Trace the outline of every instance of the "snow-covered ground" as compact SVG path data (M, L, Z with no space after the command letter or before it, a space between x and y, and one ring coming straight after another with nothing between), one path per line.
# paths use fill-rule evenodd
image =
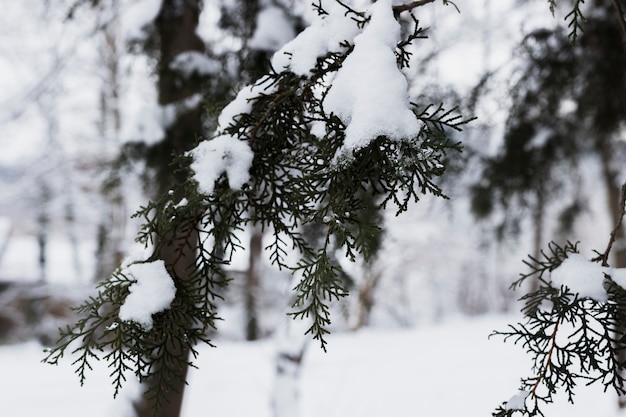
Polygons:
M307 348L300 380L300 417L370 417L391 416L487 417L499 403L510 398L517 390L519 377L528 373L528 359L520 347L487 337L493 329L503 329L514 317L491 316L475 319L451 319L441 324L406 330L366 330L355 333L334 334L329 339L329 350L326 354L313 343ZM133 381L117 400L113 400L106 369L96 367L83 388L79 386L78 380L71 370L69 357L62 365L56 367L40 363L43 356L42 348L34 342L18 345L0 347L0 369L1 415L7 417L37 416L48 417L83 416L104 417L129 415L128 399L136 389ZM199 417L209 415L223 417L272 417L270 398L274 375L274 341L258 342L218 342L218 348L200 348L199 369L190 373L182 417ZM602 393L600 387L580 387L573 406L561 396L554 405L544 409L547 417L610 417L626 415L618 412L614 395Z

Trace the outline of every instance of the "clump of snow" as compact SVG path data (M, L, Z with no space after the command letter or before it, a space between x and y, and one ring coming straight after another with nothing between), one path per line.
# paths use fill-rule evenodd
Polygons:
M380 0L371 6L371 20L362 33L354 38L354 51L347 57L332 83L324 102L325 111L334 113L347 125L343 147L338 152L338 157L349 156L350 152L365 147L376 137L383 135L395 140L416 138L422 126L411 110L408 94L408 82L398 67L394 50L400 38L400 27L393 15L390 0Z
M570 254L561 264L558 268L551 272L551 279L554 286L566 286L574 293L578 294L582 297L590 298L601 303L607 301L608 296L604 286L605 273L610 275L613 270L610 268L604 267L597 263L589 261L583 256L579 254Z
M268 6L259 12L256 19L256 28L254 33L248 44L249 48L268 51L275 51L279 49L295 37L295 32L284 11L276 6Z
M122 142L133 142L140 141L145 143L149 146L158 143L163 139L165 132L162 123L161 116L159 111L160 107L156 105L156 93L153 95L143 94L149 97L138 97L132 98L123 104L126 108L127 117L123 118L122 125L121 138ZM154 101L149 100L154 97Z
M199 185L199 190L206 195L213 193L215 182L221 174L226 173L231 189L241 189L243 185L249 181L249 171L254 155L247 143L232 135L222 134L213 139L201 142L198 146L189 152L194 160L191 165L195 178ZM264 78L255 84L244 87L238 94L236 98L223 109L218 118L218 132L235 123L237 118L242 114L251 112L254 99L263 94L271 94L277 88L269 83L272 81L268 78Z
M271 80L269 77L265 77L258 80L255 84L249 85L241 89L234 100L231 102L222 110L218 119L218 131L226 128L231 124L236 121L237 116L246 113L250 113L252 110L253 100L263 94L271 94L276 91L276 86L271 84Z
M611 278L616 284L625 289L626 289L626 268L615 268L610 271Z
M598 302L605 302L609 299L604 283L606 276L610 276L611 280L621 287L626 289L626 268L617 268L605 267L598 263L588 260L579 254L571 254L551 274L551 280L553 285L557 287L563 285L581 297L593 299Z
M131 2L129 7L122 14L122 31L126 41L143 40L146 35L144 29L148 24L152 23L157 16L162 6L162 0L140 0L135 2Z
M344 16L345 10L338 3L332 2L324 5L329 15L319 16L301 33L273 55L271 62L273 67L277 71L288 70L298 75L306 76L310 74L310 70L314 68L318 57L322 56L332 51L337 51L342 48L340 44L345 41L351 42L360 31L354 21Z
M236 138L230 135L221 135L211 140L202 142L190 153L194 159L190 167L195 173L194 177L199 185L198 187L201 192L207 195L213 194L215 182L222 173L226 173L229 183L230 189L240 189L249 179L249 171L254 155L247 143Z
M167 271L163 260L146 263L136 263L123 268L122 273L127 276L132 278L136 281L129 286L129 293L119 311L119 318L123 321L134 321L140 324L144 328L148 330L153 326L152 315L168 308L175 297L176 289L173 280Z
M509 411L514 410L525 410L525 401L528 396L530 392L525 390L521 390L515 394L507 401L505 406L505 410Z
M177 55L170 64L170 69L174 70L180 73L185 77L190 77L195 74L203 76L219 73L221 67L218 61L212 59L205 54L198 51L186 51Z

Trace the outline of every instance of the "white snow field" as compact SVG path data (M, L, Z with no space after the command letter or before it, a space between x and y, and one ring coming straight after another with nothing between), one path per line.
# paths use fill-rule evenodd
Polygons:
M398 416L489 417L496 406L516 393L520 376L527 375L529 360L520 347L487 336L495 329L502 329L516 317L489 316L475 319L455 319L436 325L405 330L365 330L354 333L333 334L329 338L329 350L326 354L312 341L307 348L300 383L299 417L393 417ZM106 417L130 417L129 398L136 393L137 386L132 380L117 400L112 400L112 391L106 369L98 366L89 376L85 386L81 387L70 366L71 359L67 358L59 367L40 363L43 353L40 345L33 343L0 347L0 414L4 417L70 417L75 416ZM190 372L182 417L268 417L273 415L270 401L274 376L274 340L258 342L218 342L218 348L201 347L197 370ZM544 411L547 417L605 417L626 416L618 412L614 393L602 393L601 387L580 386L573 406L562 396Z

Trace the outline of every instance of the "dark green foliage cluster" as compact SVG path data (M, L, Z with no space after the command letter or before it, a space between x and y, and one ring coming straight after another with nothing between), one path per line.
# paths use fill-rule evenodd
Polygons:
M98 285L97 293L75 309L80 318L76 324L61 330L61 337L54 348L49 351L45 361L56 365L67 352L76 356L73 364L82 384L92 367L91 362L103 360L108 364L116 396L128 376L133 376L142 382L157 375L156 382L145 394L154 402L156 408L161 408L176 380L184 379L183 371L187 364L191 365L187 353L197 354L193 347L202 342L211 345L209 334L218 319L216 303L228 281L222 267L229 262L229 257L239 244L231 226L226 227L220 220L220 215L230 217L229 210L237 210L239 205L231 199L214 211L204 212L206 207L200 198L191 199L184 207L172 205L172 194L168 194L156 202L141 210L137 215L143 216L145 221L137 240L147 245L155 245L154 255L145 262L155 260L163 250L171 250L175 257L182 257L188 245L194 245L195 258L192 263L198 266L189 274L184 274L172 265L167 265L176 285L176 297L168 309L153 315L153 325L149 330L134 321L121 321L118 316L120 308L123 304L135 279L121 267L110 277ZM219 248L208 249L199 243L210 237L220 242ZM208 218L211 214L215 220L208 226Z
M554 395L561 389L567 394L569 401L573 402L575 387L580 383L586 384L601 383L605 389L612 388L619 394L626 394L622 372L625 366L619 359L620 350L626 349L626 329L622 326L626 319L626 291L614 283L609 275L605 273L605 285L609 301L602 302L575 294L566 286L554 287L549 276L571 254L578 253L577 245L569 243L563 246L552 243L539 259L532 257L525 263L531 270L512 285L518 288L528 278L532 277L539 280L540 286L538 290L525 295L520 299L525 302L522 311L525 317L525 322L510 326L506 331L497 331L492 334L521 345L532 357L533 376L522 379L520 390L528 393L524 409L510 409L505 402L494 412L494 416L528 415L543 415L540 405L553 402Z
M217 303L229 279L225 266L229 265L233 254L242 247L236 233L251 224L264 229L267 252L274 266L292 271L300 280L294 289L292 316L310 321L308 333L325 348L325 336L331 323L329 303L347 294L344 275L334 253L340 247L349 259L370 259L380 245L380 211L394 205L398 214L408 209L408 204L426 194L445 197L435 180L444 173L444 157L448 151L460 152L460 144L448 140L449 130L459 130L468 120L440 105L413 105L415 117L424 124L417 136L400 140L380 136L337 163L336 156L344 141L346 127L339 118L324 111L323 100L329 87L326 80L341 67L353 46L346 43L342 50L319 58L309 77L298 76L290 72L271 72L258 83L272 87L251 100L251 111L239 115L218 134L226 134L247 143L254 155L250 170L250 181L240 190L231 189L226 175L219 176L212 194L202 194L190 168L193 157L185 155L178 159L178 177L186 180L136 214L145 221L137 240L154 250L149 260L170 259L166 266L176 285L176 298L169 308L153 316L154 326L146 330L136 323L119 321L118 313L133 282L121 268L99 286L99 293L77 309L84 317L74 326L63 330L58 345L50 351L46 361L55 364L68 350L79 356L73 363L82 380L92 360L103 359L109 363L117 392L128 371L140 379L155 378L158 382L148 394L159 404L175 380L185 378L181 370L188 360L184 354L200 342L210 343L209 335L218 320ZM406 62L408 41L399 42L397 54L400 63ZM323 135L312 133L313 123L324 123ZM417 38L421 32L417 27L409 36L410 40ZM192 259L184 259L190 252L195 254ZM306 231L315 230L315 237Z
M274 92L260 95L255 99L250 113L243 115L224 131L248 142L255 155L250 172L253 179L240 195L251 217L245 220L259 225L270 232L271 237L267 246L272 262L280 268L287 268L304 278L296 288L293 317L310 317L312 322L309 332L325 346L324 335L329 324L327 301L344 296L346 292L341 283L341 269L330 254L339 245L351 259L361 256L367 259L372 255L372 246L379 240L374 238L380 231L380 225L367 220L363 213L375 200L379 210L393 203L399 213L406 210L409 202L418 200L420 194L429 193L443 197L442 191L433 180L443 173L442 159L448 149L459 150L459 145L448 141L445 132L447 128L458 129L465 121L455 114L440 107L427 107L421 111L415 110L416 117L425 123L418 137L401 142L382 136L347 157L345 161L337 163L335 158L343 142L345 126L335 115L323 111L323 95L312 94L314 90L321 87L324 76L340 67L345 54L334 53L320 59L310 77L300 77L288 72L269 74L271 81L277 86ZM310 241L303 233L304 228L310 226L321 232L319 242ZM311 125L315 122L324 122L326 129L322 138L311 133ZM285 255L294 250L301 254L301 260L295 265L288 265ZM227 178L223 177L221 188L227 188Z
M512 106L506 124L502 147L497 155L485 159L480 181L472 187L472 210L479 218L488 217L498 206L503 208L509 213L500 229L505 231L515 230L524 213L514 213L511 207L534 207L546 195L554 195L563 185L556 172L561 166L576 167L579 142L572 138L579 122L575 114L562 114L562 103L576 100L576 73L578 66L576 53L561 30L536 30L525 37L517 53L523 60L515 82L511 89Z
M520 62L514 77L510 95L512 100L501 149L496 155L484 157L481 177L472 188L472 209L479 219L490 215L500 208L508 213L500 229L502 235L510 235L525 214L524 209L536 212L545 210L556 198L560 199L564 232L578 213L585 209L584 199L572 191L565 197L562 192L569 184L575 189L577 176L585 174L578 169L583 159L597 157L607 167L625 151L623 143L614 139L624 121L626 89L626 44L621 39L619 26L611 13L610 1L596 6L597 11L587 19L584 32L574 45L568 38L565 28L539 29L526 36L516 52Z

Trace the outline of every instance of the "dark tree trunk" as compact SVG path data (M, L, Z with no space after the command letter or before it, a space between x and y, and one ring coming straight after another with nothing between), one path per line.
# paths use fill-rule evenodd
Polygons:
M196 32L201 10L201 0L163 0L161 9L155 21L155 32L152 40L158 54L157 72L158 76L158 98L160 106L171 105L177 106L184 100L201 93L203 79L198 76L185 77L173 70L169 65L178 54L189 51L204 52L205 48L202 40ZM173 172L171 163L173 155L179 155L191 149L202 134L202 109L200 105L194 108L178 106L175 120L166 128L164 140L147 151L148 165L155 170L155 189L160 194L168 192L175 184L184 181ZM166 404L154 413L154 402L144 397L135 404L138 417L178 417L181 411L185 384L179 380L166 400L160 402ZM185 279L195 258L196 236L191 236L181 256L173 246L163 242L158 256L164 260L168 270L176 270L177 279ZM188 356L190 352L181 350L183 344L173 342L170 348L179 350L179 354ZM187 371L187 366L181 370L181 375L186 375ZM157 381L147 381L148 387ZM172 240L178 238L172 235Z
M259 338L258 313L257 296L258 298L260 280L259 271L259 263L262 252L262 231L258 228L253 228L250 240L249 257L249 264L246 273L245 298L246 335L246 340L252 341Z

